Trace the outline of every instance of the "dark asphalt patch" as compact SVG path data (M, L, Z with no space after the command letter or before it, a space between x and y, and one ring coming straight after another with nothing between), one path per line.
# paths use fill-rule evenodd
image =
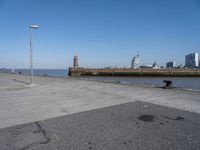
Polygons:
M175 118L167 116L162 116L165 118L170 120L183 121L186 119L184 117L176 116Z
M18 150L22 149L26 150L30 150L34 149L39 150L84 150L113 150L152 149L156 150L165 149L169 149L192 150L199 149L200 145L200 115L197 114L179 110L143 102L133 102L131 103L123 104L110 107L93 110L60 117L23 125L2 129L0 131L0 150ZM148 105L148 107L143 108Z
M152 122L154 120L154 116L152 115L142 115L137 118L140 120L146 122Z

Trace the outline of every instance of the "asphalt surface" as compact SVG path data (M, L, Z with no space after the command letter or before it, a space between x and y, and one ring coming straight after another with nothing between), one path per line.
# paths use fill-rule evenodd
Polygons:
M135 101L129 103L112 106L78 113L55 118L17 126L6 128L0 130L0 150L31 150L35 149L40 150L135 150L174 150L196 150L200 149L200 115L182 110L157 105L149 103Z

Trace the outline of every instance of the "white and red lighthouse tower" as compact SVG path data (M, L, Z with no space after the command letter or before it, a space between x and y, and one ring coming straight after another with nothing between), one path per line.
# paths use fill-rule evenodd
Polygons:
M74 68L78 68L78 57L75 53L73 61L73 66Z

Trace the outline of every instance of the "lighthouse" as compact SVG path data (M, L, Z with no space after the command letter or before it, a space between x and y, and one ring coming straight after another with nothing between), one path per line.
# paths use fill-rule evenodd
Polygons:
M74 68L78 68L78 56L76 55L74 55L73 66Z

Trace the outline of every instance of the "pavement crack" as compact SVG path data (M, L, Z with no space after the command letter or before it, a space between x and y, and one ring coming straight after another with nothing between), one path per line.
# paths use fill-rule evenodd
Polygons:
M47 136L46 132L39 123L40 122L35 122L35 124L38 128L41 133L42 133L46 140L47 141L41 142L39 143L41 144L45 144L49 143L51 139Z
M37 145L44 144L48 144L49 143L51 139L47 136L46 132L39 123L40 122L35 122L34 124L36 125L38 129L32 133L34 134L38 134L39 133L43 135L45 139L44 141L37 143L29 144L29 145L19 149L17 150L26 150L31 148L32 147L36 146Z

